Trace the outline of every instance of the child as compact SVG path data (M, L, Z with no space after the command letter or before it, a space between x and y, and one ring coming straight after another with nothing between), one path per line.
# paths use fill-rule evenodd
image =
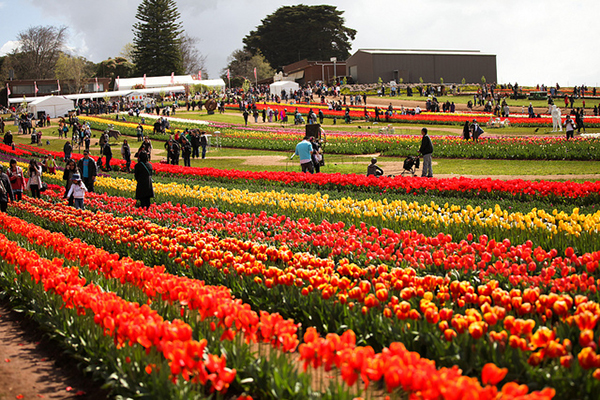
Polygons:
M73 182L66 197L69 198L72 193L74 200L74 207L77 209L84 209L84 202L85 192L88 192L86 187L81 180L80 175L75 173L72 178Z
M367 170L367 176L373 175L374 176L378 177L383 175L383 171L380 167L376 165L377 161L377 159L376 158L372 158L371 163L368 167Z

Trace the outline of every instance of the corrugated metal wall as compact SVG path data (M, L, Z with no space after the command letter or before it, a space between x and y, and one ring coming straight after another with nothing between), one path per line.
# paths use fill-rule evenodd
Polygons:
M356 74L356 83L377 83L379 76L385 82L402 78L405 83L419 83L419 77L426 83L439 83L441 78L447 83L460 83L463 78L469 83L481 83L481 77L485 76L487 82L497 82L496 55L486 55L466 54L462 55L450 54L392 54L370 53L358 51L347 60L348 74L352 71Z

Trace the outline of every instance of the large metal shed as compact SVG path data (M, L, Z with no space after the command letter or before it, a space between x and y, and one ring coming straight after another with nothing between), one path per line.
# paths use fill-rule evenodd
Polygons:
M401 78L404 83L419 83L421 78L425 83L439 83L441 78L446 83L461 83L463 79L468 83L480 83L483 76L489 83L497 81L496 55L482 53L478 51L466 50L397 50L375 49L360 49L347 60L347 75L351 76L356 83L376 83L380 77L384 83L394 80L399 83Z

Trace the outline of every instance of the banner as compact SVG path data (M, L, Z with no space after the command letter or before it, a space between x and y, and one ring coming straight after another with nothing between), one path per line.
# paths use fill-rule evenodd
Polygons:
M10 96L11 94L10 87L9 89L9 84L7 83L6 82L7 96Z
M35 80L34 83L34 89L36 96L39 90L37 86L37 82Z
M97 91L99 90L99 86L98 79L96 76L95 81L95 90Z
M58 91L59 95L61 91L61 89L60 84L58 79L57 81Z
M229 81L230 77L230 71L228 68L227 73L227 78Z
M198 75L198 80L202 80L202 74L201 70L199 70Z
M175 83L174 72L172 72L171 77L171 85L174 85Z
M143 85L145 89L146 87L146 74L144 74L143 77Z
M116 88L118 91L119 87L119 83L120 79L118 75L117 77L116 80Z
M254 68L254 73L255 81L257 81L257 70L255 66Z

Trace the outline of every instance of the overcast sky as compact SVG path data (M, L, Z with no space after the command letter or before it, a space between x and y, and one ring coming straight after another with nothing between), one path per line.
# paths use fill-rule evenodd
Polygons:
M347 26L357 30L352 52L360 48L474 50L497 55L498 81L502 83L517 82L522 85L547 84L599 86L600 82L600 55L595 44L600 38L600 25L596 20L600 12L600 2L593 0L560 1L556 0L429 0L425 1L387 0L362 0L283 2L272 0L176 0L184 28L191 36L200 38L198 46L201 53L207 57L207 70L210 78L217 78L231 52L243 47L242 39L267 16L283 5L306 4L331 4L343 11ZM68 45L81 55L95 62L119 55L123 46L133 40L132 27L139 0L0 0L0 12L3 22L0 32L0 55L9 52L19 32L36 25L66 25L69 29Z

